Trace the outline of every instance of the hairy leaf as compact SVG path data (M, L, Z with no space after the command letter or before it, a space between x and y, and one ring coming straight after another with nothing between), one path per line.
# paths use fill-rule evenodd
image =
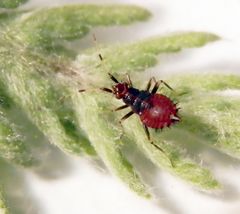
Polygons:
M159 54L179 51L185 48L192 48L199 47L219 39L216 35L202 32L185 32L162 37L156 37L133 43L88 50L83 53L72 63L69 58L59 55L57 49L66 52L63 44L65 39L69 41L80 38L87 34L92 27L99 26L123 25L145 20L150 16L149 12L141 8L133 6L120 6L72 5L64 7L45 9L31 12L11 24L7 30L0 35L0 79L2 87L6 93L1 108L2 113L0 138L5 140L1 145L6 146L0 154L7 159L12 160L4 155L6 150L13 155L13 163L21 151L25 157L20 157L22 162L28 156L24 155L24 151L30 151L31 155L34 153L24 140L23 136L27 136L26 122L22 122L23 130L16 129L21 120L10 117L11 111L7 110L13 103L23 111L22 118L30 124L49 141L68 153L73 153L78 155L82 152L90 154L97 154L103 161L111 172L121 179L134 191L145 198L150 196L149 191L134 167L127 159L121 145L128 143L135 143L147 158L152 161L155 165L164 169L203 189L215 189L221 186L206 166L202 166L199 161L194 158L181 146L187 135L192 143L201 143L205 140L209 140L211 146L231 154L238 154L237 140L239 136L238 129L231 126L230 121L234 121L234 127L237 122L234 118L238 116L234 99L224 103L219 94L213 101L209 98L212 93L229 88L239 88L239 80L232 76L213 76L209 75L196 77L191 75L169 80L170 84L179 89L177 93L166 92L166 94L180 102L182 109L182 122L171 130L165 130L161 133L151 133L155 141L166 153L162 153L150 144L137 117L133 117L120 126L118 120L124 115L120 113L116 114L110 111L120 103L110 96L103 93L95 92L78 93L79 89L89 87L112 87L107 75L108 72L114 73L116 77L122 80L122 74L130 73L137 79L136 86L146 84L140 76L138 72L155 65ZM9 139L17 149L7 146L6 140L8 135L14 136L20 133L20 142ZM103 63L98 60L99 53L104 57ZM230 114L223 114L226 108L230 109ZM50 55L48 51L54 51L54 55ZM211 116L219 121L211 120ZM174 166L170 165L170 159ZM203 95L200 100L199 95ZM222 126L223 122L226 126Z
M0 3L0 8L15 8L28 1L29 0L1 0Z
M127 70L133 72L152 66L156 63L156 55L160 53L173 52L189 47L197 47L211 41L215 41L218 37L214 35L203 33L186 33L165 37L151 39L133 44L106 48L100 50L101 53L105 58L104 62L99 66L96 60L98 60L95 54L90 51L86 51L87 55L80 55L76 63L79 68L79 70L84 68L85 73L81 73L82 77L88 80L92 77L93 82L98 82L97 84L106 82L110 82L105 79L108 78L107 72L117 72L118 75ZM157 142L165 142L160 145L167 154L167 157L148 142L143 129L140 125L138 119L130 119L124 124L124 128L128 137L138 145L152 162L159 166L164 168L190 182L204 189L210 189L219 188L220 184L216 180L207 168L201 167L198 163L187 156L183 149L175 145L178 143L177 136L169 139L167 136L163 137L157 135ZM114 116L108 109L108 102L111 107L111 101L105 101L105 95L99 93L99 95L101 102L93 104L87 106L88 109L86 111L90 111L92 107L97 109L100 104L102 110L98 113L103 116L103 112L111 118ZM112 126L119 130L119 127L113 119L107 119L106 127ZM86 119L82 121L82 126L91 122ZM85 130L88 134L93 127L89 124L89 128ZM89 117L89 113L85 112L82 116ZM84 102L81 103L87 103L89 98L85 97ZM171 166L169 159L174 163L175 167ZM104 123L100 126L104 129ZM100 135L104 138L104 132ZM86 107L82 106L81 111ZM174 135L174 130L170 135ZM96 113L95 112L96 119L98 118ZM106 102L106 106L102 104ZM92 93L89 97L93 96Z
M55 77L51 77L52 69L57 70L57 64L44 60L44 56L37 53L32 53L26 48L31 45L33 40L38 40L41 47L51 45L53 41L65 39L72 39L81 37L87 33L87 31L82 32L82 28L100 25L128 24L134 21L146 19L150 15L147 11L137 7L131 6L96 6L92 5L76 6L77 5L57 8L45 9L35 12L25 19L21 19L18 23L20 33L16 33L15 25L13 29L8 29L8 33L3 33L1 39L1 72L0 79L5 83L5 87L14 101L26 111L26 114L38 128L48 139L52 143L58 146L65 151L77 154L81 151L91 154L95 154L93 149L84 133L79 129L75 114L71 109L71 101L68 97L68 91L65 87L53 81ZM24 40L27 36L31 40ZM17 37L12 33L15 32ZM31 62L30 67L28 62Z
M2 191L0 191L0 213L3 214L9 214L9 212L5 203L5 200L3 196Z
M20 31L24 33L24 37L25 37L29 44L33 45L34 47L39 46L43 49L44 47L49 50L58 48L61 44L63 40L72 40L76 39L81 38L87 34L93 27L98 26L125 25L138 21L143 21L150 17L150 13L146 10L136 6L112 5L105 6L95 5L68 5L68 6L46 9L34 12L24 20L19 23L19 27Z
M95 66L99 63L98 54L101 54L104 59L104 66L101 66L101 71L106 72L117 73L117 75L128 72L129 73L134 73L138 71L144 71L146 68L151 67L157 64L157 55L163 53L168 53L180 51L185 48L191 48L200 47L207 44L207 43L215 41L219 39L217 35L201 32L187 32L183 33L178 33L171 35L167 36L155 37L134 43L130 44L122 45L118 45L114 47L102 48L98 50L100 53L95 53L97 49L86 51L86 54L79 56L79 62L87 66L89 72L98 72L100 68Z

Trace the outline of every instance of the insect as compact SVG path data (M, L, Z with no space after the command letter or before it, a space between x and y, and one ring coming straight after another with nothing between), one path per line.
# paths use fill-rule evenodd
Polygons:
M118 99L122 99L125 104L115 109L117 111L125 109L130 107L132 109L127 114L120 119L120 123L127 119L134 114L139 115L141 121L145 132L150 143L158 149L165 154L164 150L158 145L154 143L151 139L150 135L149 128L152 128L156 130L162 129L165 127L169 127L175 123L180 121L180 117L178 115L178 110L181 108L178 108L176 103L175 103L168 97L164 95L157 92L161 83L171 90L173 90L165 81L161 80L157 81L154 77L150 78L145 89L144 90L140 90L134 87L131 80L129 75L127 75L127 81L119 82L112 74L108 73L109 77L114 83L111 89L104 87L100 88L101 90L112 94ZM101 54L98 54L99 60L103 62L103 58ZM97 43L96 38L94 33L93 38L97 48ZM79 92L85 92L84 88L83 90L79 90ZM154 83L152 90L151 88L153 81ZM171 159L169 159L172 166L173 166Z
M145 89L144 90L140 90L134 87L131 80L129 75L127 75L127 81L119 82L112 74L108 73L109 76L114 83L111 89L106 87L100 88L101 90L112 94L118 99L122 99L125 104L115 109L117 111L127 108L131 109L127 114L120 119L120 123L127 119L134 114L139 115L141 121L149 142L162 152L165 153L163 149L152 141L150 135L149 128L157 129L162 129L165 127L169 127L175 123L180 121L178 114L178 109L177 104L173 102L170 98L164 95L156 92L162 83L171 90L173 90L167 83L162 80L157 81L154 77L150 78ZM153 81L154 84L151 90L151 88ZM78 90L82 92L86 90ZM173 167L171 159L170 161Z

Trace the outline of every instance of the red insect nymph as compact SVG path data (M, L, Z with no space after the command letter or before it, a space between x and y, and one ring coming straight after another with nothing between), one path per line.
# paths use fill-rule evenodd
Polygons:
M165 127L169 127L180 120L178 114L178 109L175 103L171 99L166 96L162 94L156 93L161 83L162 83L167 87L172 90L170 86L162 80L156 82L155 78L151 78L148 83L145 90L139 90L133 87L130 79L128 75L126 76L128 77L127 82L119 82L113 75L109 74L110 77L116 84L112 86L112 89L106 88L100 88L104 91L114 94L117 99L122 99L125 105L118 107L116 111L130 107L131 111L123 117L121 118L121 122L122 121L128 118L135 113L139 115L144 127L146 133L149 140L150 140L150 136L148 128L161 129ZM150 89L153 81L155 82L151 91Z
M172 88L165 82L163 80L157 81L153 78L150 79L144 91L134 88L130 79L129 75L127 75L127 82L119 82L113 75L109 74L111 80L116 84L112 86L112 89L108 88L101 88L101 90L114 94L117 99L121 99L125 104L121 106L114 110L116 111L121 110L130 107L131 111L121 118L120 122L125 120L135 113L139 115L148 139L151 143L153 145L162 152L165 153L163 149L159 146L154 143L150 138L150 134L148 128L161 129L168 127L181 120L177 114L179 109L173 101L168 97L160 93L156 93L161 83L162 83L167 87L172 90ZM154 85L152 89L150 89L153 81L154 81ZM86 90L79 90L80 93ZM170 158L171 165L174 166Z

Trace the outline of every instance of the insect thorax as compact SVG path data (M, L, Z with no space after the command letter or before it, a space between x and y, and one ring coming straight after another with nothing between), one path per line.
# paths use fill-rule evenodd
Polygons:
M139 91L138 89L134 88L129 88L128 92L126 94L123 99L124 103L125 103L131 107L134 112L138 114L145 109L150 107L150 103L149 105L148 100L151 95L152 94L147 91L143 90L144 91Z

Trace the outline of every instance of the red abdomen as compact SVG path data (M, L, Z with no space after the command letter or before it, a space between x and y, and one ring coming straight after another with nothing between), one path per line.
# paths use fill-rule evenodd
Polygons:
M149 98L148 102L149 102L151 107L140 112L139 115L142 122L144 124L148 127L157 129L172 125L174 123L179 120L177 114L178 109L177 109L176 105L172 100L165 96L161 94L154 94Z

